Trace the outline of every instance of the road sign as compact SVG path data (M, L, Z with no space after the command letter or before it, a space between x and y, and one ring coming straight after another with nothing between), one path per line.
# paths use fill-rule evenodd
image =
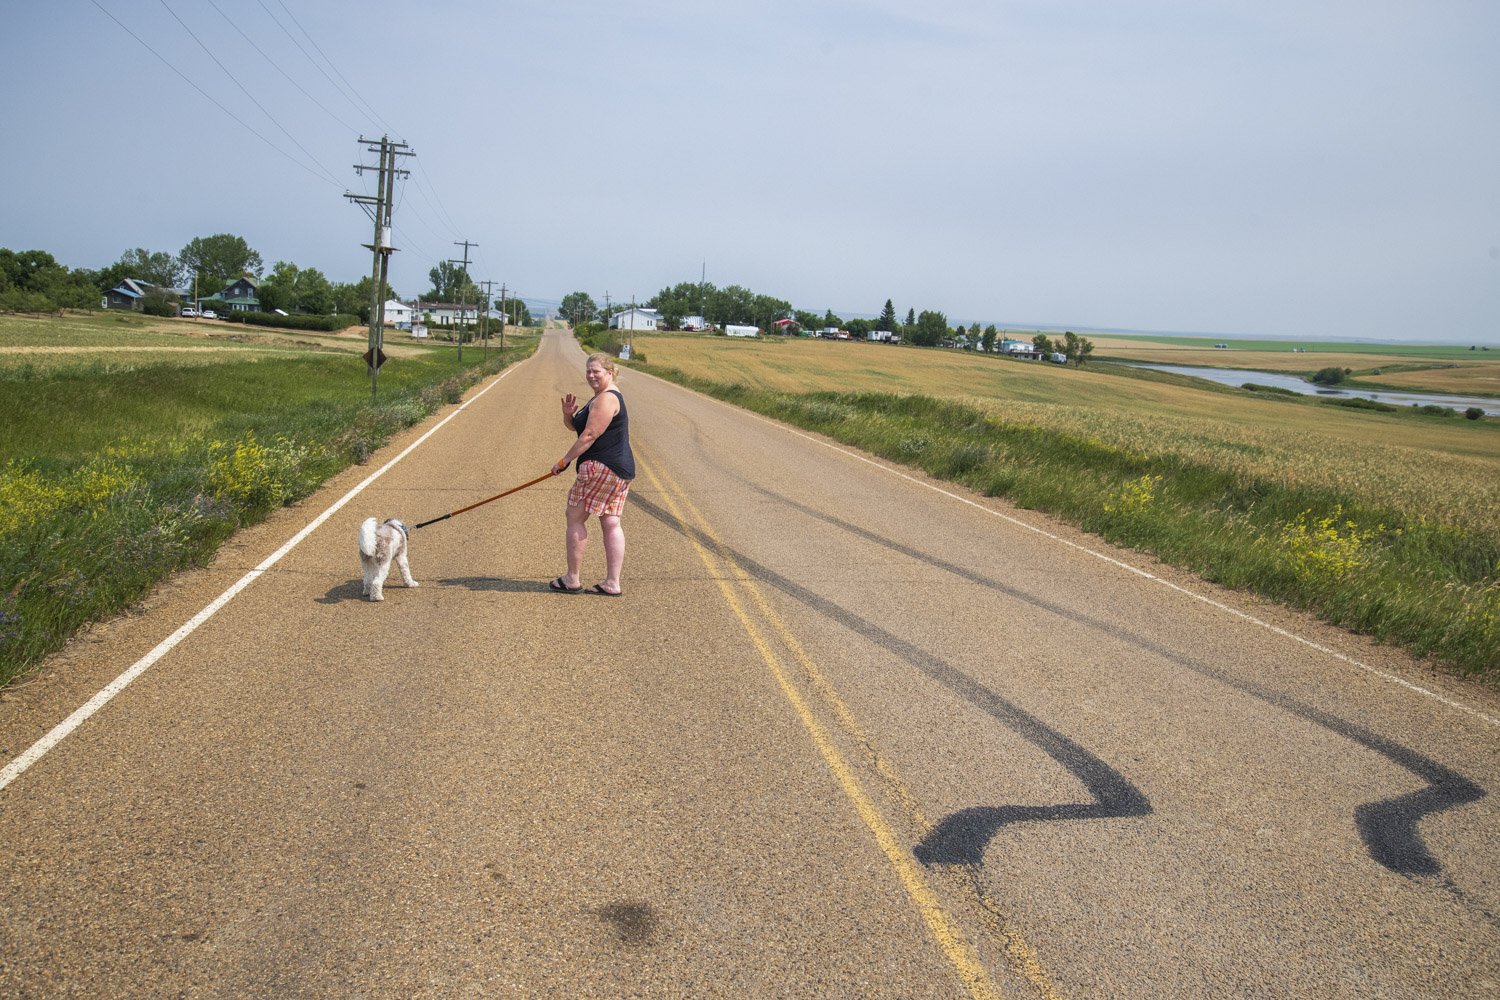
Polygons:
M385 362L387 358L383 351L367 350L363 356L367 366L377 371ZM374 359L372 362L372 355Z

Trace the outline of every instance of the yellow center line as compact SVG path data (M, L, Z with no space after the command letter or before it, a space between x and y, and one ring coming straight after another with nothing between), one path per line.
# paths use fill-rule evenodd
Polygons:
M830 707L841 726L855 744L863 749L888 788L899 801L920 836L925 836L932 828L915 795L894 765L881 752L857 720L852 711L785 621L767 601L762 587L740 566L691 500L666 474L662 473L664 479L710 541L717 556L754 600L763 620L768 623L801 666L814 690ZM991 933L1000 940L1010 968L1030 982L1043 1000L1064 1000L1064 995L1052 981L1035 951L985 891L976 872L964 869L969 889L975 893L983 909L982 916Z
M753 584L734 566L728 574L721 572L713 554L689 532L689 540L770 671L839 784L883 852L927 926L972 996L979 998L998 998L998 994L977 954L924 879L919 866L903 846L788 675L782 663L745 608L728 577L735 576L753 593ZM672 495L681 493L673 484L670 493L649 466L642 469L673 515L684 527L689 523ZM699 521L700 530L712 538L705 524Z

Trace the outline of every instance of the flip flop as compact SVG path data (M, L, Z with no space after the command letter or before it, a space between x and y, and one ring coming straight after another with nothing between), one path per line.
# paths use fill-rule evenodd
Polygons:
M568 587L564 582L563 577L559 576L548 584L548 588L552 591L557 593L576 594L581 593L584 589L581 585L577 587Z
M604 589L601 584L596 584L587 589L587 593L611 597L619 597L623 596L623 591L619 592L610 592Z

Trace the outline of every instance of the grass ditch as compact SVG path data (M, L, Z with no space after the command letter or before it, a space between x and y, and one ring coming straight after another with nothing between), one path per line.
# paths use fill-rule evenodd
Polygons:
M1500 524L1483 517L1447 522L1380 499L1378 492L1350 483L1295 481L1183 452L1138 450L1076 431L1005 419L964 401L877 392L783 392L712 381L652 366L653 374L983 493L1059 517L1113 543L1135 548L1217 583L1263 595L1494 684L1500 661Z
M517 337L499 354L459 367L450 352L428 352L382 369L378 402L371 402L367 369L353 357L313 353L292 357L223 358L215 364L186 365L165 361L126 366L103 361L42 370L23 362L1 368L0 475L0 685L24 673L86 625L129 609L166 576L185 567L203 565L237 528L258 522L275 509L304 498L341 469L365 462L396 433L420 421L444 404L456 403L469 386L534 352L537 339Z

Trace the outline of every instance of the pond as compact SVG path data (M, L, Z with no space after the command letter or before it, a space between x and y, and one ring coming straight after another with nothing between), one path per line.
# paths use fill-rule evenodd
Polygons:
M1250 383L1291 390L1301 394L1349 398L1361 398L1398 406L1435 405L1453 408L1461 412L1471 407L1479 407L1489 416L1500 416L1500 399L1392 390L1374 390L1336 386L1315 385L1297 376L1243 369L1226 369L1139 363L1130 366L1174 373L1208 380L1220 384L1238 387Z

